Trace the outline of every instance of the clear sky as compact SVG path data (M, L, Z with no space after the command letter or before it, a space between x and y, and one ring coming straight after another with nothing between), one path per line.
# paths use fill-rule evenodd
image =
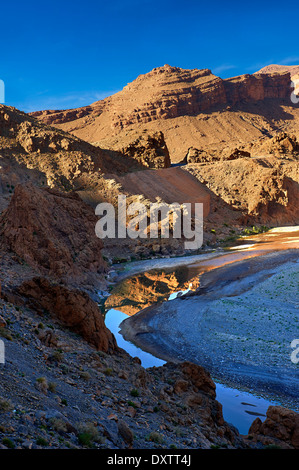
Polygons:
M0 7L1 27L1 45L0 78L5 81L6 103L25 111L45 109L63 109L86 105L103 98L118 91L138 76L164 64L186 68L209 68L217 75L224 78L245 73L252 73L264 66L273 63L290 65L299 64L298 34L299 2L285 1L258 1L244 2L240 1L158 0L65 0L39 1L33 0L1 1Z

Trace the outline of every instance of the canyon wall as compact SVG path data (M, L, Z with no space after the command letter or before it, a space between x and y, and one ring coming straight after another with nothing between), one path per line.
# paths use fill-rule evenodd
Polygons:
M104 120L109 119L111 127L120 130L128 126L163 119L176 118L180 116L192 116L209 111L220 106L225 107L241 102L254 102L270 98L284 99L290 95L290 72L248 75L248 74L224 80L214 75L209 69L197 70L186 70L167 65L154 69L150 72L140 76L118 93L106 99L76 110L54 111L41 111L31 114L46 123L57 125L73 121L90 116L102 116Z

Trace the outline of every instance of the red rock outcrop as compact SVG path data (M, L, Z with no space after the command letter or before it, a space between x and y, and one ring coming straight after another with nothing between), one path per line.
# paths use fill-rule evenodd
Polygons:
M267 98L286 98L290 96L290 75L287 71L281 74L262 74L250 75L248 74L224 80L224 85L226 96L226 102L230 105L234 105L239 102L254 102L263 100Z
M134 160L145 168L169 168L171 163L168 149L164 139L164 134L158 131L150 134L146 132L144 132L133 141L124 146L114 149L121 153L126 159Z
M207 150L203 149L199 149L192 147L190 147L184 159L184 163L191 164L198 163L202 163L213 162L223 160L233 160L244 157L249 157L251 156L250 152L244 150L239 148L224 148L223 150L215 149L211 149Z
M297 65L284 65L272 64L267 66L266 66L261 69L253 74L270 74L279 73L279 74L287 72L290 73L291 77L292 77L299 74L299 66Z
M98 285L105 269L105 263L102 258L101 251L103 246L102 242L95 234L95 226L97 219L92 208L88 206L74 193L65 194L53 189L40 189L30 184L17 186L7 209L2 213L0 221L1 229L1 246L10 249L29 265L42 274L64 282L89 286L94 286Z
M226 97L222 80L211 73L210 69L196 70L186 70L166 65L163 67L159 67L144 75L140 75L136 80L124 87L122 91L102 101L94 103L90 107L79 108L83 114L89 113L98 115L108 111L111 106L116 108L111 110L112 127L121 128L134 123L147 122L158 119L165 119L190 114L195 114L208 109L213 105L226 102ZM76 114L68 110L56 112L45 111L30 114L45 122L55 124L60 124L77 119Z
M284 448L288 448L299 449L299 414L291 410L278 406L269 406L266 414L267 416L266 420L263 423L260 418L256 418L249 429L248 434L255 442L258 441L266 445L275 445Z
M17 288L17 293L27 299L27 306L37 310L41 315L46 311L59 320L59 322L81 336L88 342L93 345L99 350L110 353L117 349L116 341L113 334L107 328L104 322L104 318L97 305L86 293L76 289L71 289L65 286L53 283L44 278L34 278L25 282Z
M158 368L160 382L168 382L169 386L161 386L158 397L162 400L166 397L177 396L177 399L189 409L197 413L200 418L200 423L205 423L211 435L215 435L219 438L244 448L244 442L242 442L237 431L228 425L224 420L222 410L222 406L216 399L215 385L208 371L200 366L186 361L178 364L168 363L163 366Z
M249 145L248 147L254 156L258 156L271 154L279 157L284 156L299 156L299 143L297 139L296 135L291 135L284 132L280 132L271 138L264 138L254 142Z

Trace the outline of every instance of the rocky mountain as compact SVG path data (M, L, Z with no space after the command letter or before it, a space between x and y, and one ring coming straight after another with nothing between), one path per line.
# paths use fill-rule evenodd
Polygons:
M272 64L265 67L264 67L254 74L256 75L274 73L278 74L289 73L291 77L291 79L294 83L294 85L293 89L295 94L298 95L299 93L299 66L297 65L290 66L286 65L282 65Z
M290 75L288 71L279 74L273 73L248 74L224 80L216 76L209 70L187 70L166 65L140 76L121 91L103 100L94 103L89 106L73 110L57 111L46 110L31 114L43 122L63 129L89 142L95 143L104 148L119 148L123 142L134 141L142 131L162 131L170 154L171 162L182 161L190 147L214 147L221 149L228 145L238 145L266 135L271 135L279 129L287 127L296 128L293 118L298 115L298 109L294 107L290 99L291 91Z
M100 286L102 276L106 268L106 263L102 260L101 252L103 245L102 241L94 235L94 229L97 219L92 208L84 203L75 192L63 193L55 189L39 188L30 183L16 187L8 208L1 214L0 221L1 228L0 233L0 243L3 248L12 251L24 262L28 264L43 276L49 276L58 281L77 286Z
M247 436L240 436L234 427L225 422L209 372L192 362L169 363L162 367L144 370L138 358L132 358L118 346L114 336L105 325L101 307L108 296L107 308L117 308L131 315L155 302L163 302L170 292L187 288L191 280L195 288L200 288L198 275L190 278L184 269L172 274L156 272L133 276L107 296L113 284L111 265L129 261L185 254L183 239L100 239L95 236L95 206L102 201L117 204L118 194L125 194L129 202L202 202L204 206L204 250L209 244L214 251L257 223L259 232L264 225L298 224L298 167L299 145L297 138L299 110L290 100L290 70L274 70L222 80L209 70L186 70L166 65L139 77L117 94L83 108L62 111L48 110L27 115L11 107L0 105L0 335L6 346L6 364L0 364L0 448L84 448L88 447L105 448L262 448L272 445L298 449L298 414L280 407L268 410L266 422L255 420ZM181 162L181 167L171 167L172 162Z
M267 74L280 73L278 74L285 73L290 73L291 77L296 76L299 74L299 66L297 65L285 65L271 64L260 69L260 70L254 73L258 75L261 74Z
M162 133L144 134L136 141L118 151L104 150L63 131L43 124L34 118L11 107L0 105L0 160L1 164L0 201L2 198L2 208L6 205L5 198L10 196L12 190L16 185L30 180L41 186L55 187L64 191L95 186L103 174L110 172L123 173L134 170L154 167L161 168L169 166L169 153Z

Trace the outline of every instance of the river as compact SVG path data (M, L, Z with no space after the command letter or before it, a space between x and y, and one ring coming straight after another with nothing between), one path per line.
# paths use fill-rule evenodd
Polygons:
M114 334L120 347L126 350L130 355L139 357L145 368L163 365L166 360L172 360L170 348L165 354L157 336L151 342L142 340L120 333L120 325L128 325L127 329L134 331L134 321L144 326L148 321L142 309L152 306L159 305L175 306L174 302L181 302L178 297L199 287L199 277L205 273L216 273L219 268L228 268L242 265L242 261L260 257L266 261L271 254L290 253L297 253L299 236L299 227L286 227L272 230L268 232L243 239L236 245L226 249L211 250L200 255L175 258L162 258L130 263L124 266L118 266L118 280L107 300L105 323ZM253 420L258 416L263 420L269 405L281 404L285 405L285 398L281 401L279 393L268 393L263 389L246 384L242 386L242 380L233 383L223 364L221 374L217 373L217 368L211 367L210 371L216 384L217 400L222 404L224 419L237 427L241 434L246 434ZM233 282L225 282L213 297L213 303L218 302L215 312L219 311L219 302L227 301L228 297L240 300L240 296L248 295L252 286L249 281L256 280L262 269L257 272L244 275L240 286L240 274L238 273L238 282L235 287ZM174 337L177 333L164 313L155 315L151 326L158 320L157 328L164 341L167 335L170 344L174 344ZM214 347L215 339L219 340L224 322L228 327L232 337L234 333L230 318L225 318L222 311L212 342L210 335L206 338L201 333L201 340ZM188 355L196 343L197 338L191 338L192 334L186 329L188 341L185 341L180 360L195 359ZM289 342L290 337L298 337L298 312L295 323L285 341ZM234 364L227 349L224 363ZM268 324L260 319L260 326L272 331ZM201 363L203 354L197 362L206 367L212 362ZM207 331L207 321L201 318L202 326ZM289 363L288 367L293 367L298 376L298 367ZM247 358L238 355L238 364ZM229 316L235 315L234 310L230 305ZM296 405L292 406L292 399L289 407L297 410ZM227 343L223 342L221 349L225 349ZM259 326L259 317L254 327ZM271 325L276 321L274 314ZM214 284L219 285L217 277ZM276 304L282 300L276 299ZM267 275L266 281L270 282ZM289 312L292 307L288 306Z

